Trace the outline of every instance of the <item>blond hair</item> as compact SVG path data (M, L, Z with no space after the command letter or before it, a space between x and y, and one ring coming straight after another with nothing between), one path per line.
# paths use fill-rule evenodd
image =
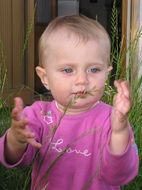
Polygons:
M94 40L102 45L102 49L104 49L104 53L106 54L106 62L109 62L110 56L110 39L108 34L104 28L99 22L95 20L82 15L81 16L77 15L74 15L70 16L65 16L57 17L49 23L49 24L42 35L39 42L39 59L40 65L45 65L43 64L44 60L44 55L47 54L45 51L48 51L48 39L50 39L50 35L55 33L62 29L66 29L63 31L66 31L74 35L78 36L79 40L86 42L89 40Z

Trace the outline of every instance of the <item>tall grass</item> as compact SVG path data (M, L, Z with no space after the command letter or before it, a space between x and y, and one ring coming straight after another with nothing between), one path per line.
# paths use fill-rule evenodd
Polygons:
M31 167L21 168L15 168L10 170L5 168L5 167L0 164L0 190L23 190L23 189L27 183L26 188L29 189L30 178L26 178L28 177L31 169ZM11 121L11 116L10 118L11 112L11 107L7 107L9 106L6 104L6 97L4 97L4 91L6 90L7 78L6 56L4 52L4 46L1 38L0 40L0 135L1 135L9 128ZM27 29L25 33L24 43L22 48L21 49L21 63L18 64L22 64L26 49L27 49L29 38L30 40L30 35L32 31L34 22L35 14L36 7L37 1L35 1L35 6L33 11L33 15L31 21L28 25ZM21 91L23 87L24 86L22 86Z
M142 59L140 55L138 54L138 50L140 38L142 38L142 26L138 29L136 33L134 38L130 41L128 47L123 48L123 38L122 36L120 40L120 36L118 32L118 16L116 6L116 0L114 0L113 8L112 11L111 28L112 44L111 59L112 63L111 64L116 68L114 76L109 78L108 84L112 84L111 78L112 80L112 78L116 80L123 77L125 79L129 81L131 88L132 104L132 108L129 113L129 120L133 128L135 137L136 144L138 145L140 164L139 173L137 177L128 185L123 186L121 190L141 190L142 188L142 92L142 76L139 75L139 68L142 67ZM109 100L107 96L105 96L105 100L109 103L113 102L112 101L112 94L115 93L115 88L114 90L113 86L107 85L107 91L108 91L110 95L110 99ZM126 56L128 59L127 58L128 64L126 64ZM124 71L125 69L126 67L126 71Z
M9 110L8 110L4 99L3 92L4 94L4 89L6 85L7 73L6 63L4 62L6 62L6 58L5 56L3 43L1 39L0 40L0 119L1 117L0 122L0 133L4 132L7 125L8 128L9 120L8 118L10 118L9 115Z

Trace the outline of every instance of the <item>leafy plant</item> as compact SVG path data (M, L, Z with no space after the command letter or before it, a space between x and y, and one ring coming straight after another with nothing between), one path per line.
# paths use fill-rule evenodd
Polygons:
M112 30L111 37L112 35L112 47L111 58L112 64L116 69L115 74L113 78L116 79L123 78L129 81L131 88L132 101L133 103L132 108L129 114L129 120L133 128L135 135L136 144L138 145L140 161L140 165L139 172L138 176L129 184L122 187L123 190L138 190L142 189L141 176L142 178L142 126L142 115L141 117L142 111L142 94L141 96L142 88L142 76L138 75L139 69L142 65L142 59L139 53L139 57L138 55L138 49L140 38L142 38L142 26L138 29L134 37L134 39L130 40L128 47L124 48L123 46L124 40L123 42L123 36L122 39L119 39L118 28L118 21L116 5L116 0L114 0L114 2L112 12L112 18L111 22ZM114 87L109 85L112 84L111 77L110 77L108 82L107 89L110 93L110 98L109 100L106 96L105 99L108 103L112 103L112 92L114 92ZM124 64L126 68L126 72L124 72L124 68L123 64ZM126 57L128 58L127 60L128 62L128 66L126 63Z
M0 40L0 108L4 107L3 106L3 100L2 102L3 98L2 96L3 94L5 85L7 76L7 71L5 62L5 58L3 44L1 38Z
M7 77L6 56L4 52L4 48L2 40L0 38L0 135L1 135L9 128L11 120L11 109L6 103L6 97L4 97L4 91L6 86L7 78ZM24 168L15 168L11 170L6 169L6 168L1 165L0 166L0 180L1 178L0 189L3 190L22 190L26 183L29 184L29 182L30 178L27 178L27 174L29 177L30 167ZM35 1L35 6L33 11L33 15L30 23L29 24L27 28L24 42L23 47L21 51L21 61L22 63L23 59L27 47L31 32L32 32L34 22L35 14L36 7L37 1ZM29 189L29 186L28 185L25 187ZM21 91L23 88L22 86Z

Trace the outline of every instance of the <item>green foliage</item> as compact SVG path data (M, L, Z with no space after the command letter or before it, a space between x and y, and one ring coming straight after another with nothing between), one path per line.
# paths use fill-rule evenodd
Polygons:
M5 63L5 58L3 44L0 38L0 110L3 106L3 102L4 103L2 99L2 95L4 90L5 82L6 84L7 71Z
M1 165L0 166L0 181L1 181L0 185L0 189L3 190L27 190L29 189L30 179L31 167L22 168L18 168L10 169L12 170L7 169ZM9 128L11 121L10 117L11 113L11 108L9 108L6 104L6 97L5 99L3 95L4 93L4 89L6 85L7 76L6 57L4 53L4 48L2 40L0 38L0 135L4 134L5 131ZM27 29L23 46L21 53L21 63L28 45L29 38L33 28L36 6L36 2L35 0L35 5L33 13L32 19L27 28Z
M25 54L26 49L27 49L30 36L31 33L34 25L35 20L34 22L35 18L35 13L37 5L37 0L35 2L35 4L33 12L32 18L29 24L28 25L27 29L25 33L25 35L26 33L24 42L23 47L21 53L21 62Z
M118 16L117 18L116 0L114 0L114 2L112 12L111 26L112 46L111 58L111 62L113 66L116 70L114 79L118 79L122 76L127 80L128 80L131 86L132 104L132 108L129 114L129 120L133 128L135 136L136 143L138 146L140 161L139 175L129 184L122 187L122 190L138 190L142 189L142 184L141 180L142 176L142 128L142 92L142 76L139 76L138 73L140 66L142 67L142 59L138 54L137 52L140 38L142 37L142 26L139 28L135 35L134 39L132 39L129 43L128 47L122 50L123 40L123 38L119 40L118 27L118 20L117 22ZM115 89L109 84L112 84L111 77L109 77L109 80L106 87L105 97L104 98L107 102L111 104L113 98L112 93L114 96L115 92ZM129 64L128 67L126 64L126 70L125 75L123 71L124 69L122 65L126 61L126 57Z
M29 173L29 169L28 167L26 168L17 168L9 170L8 170L1 165L0 166L0 180L1 178L0 189L3 190L24 190L24 184L27 179L27 174ZM29 189L29 187L26 188Z

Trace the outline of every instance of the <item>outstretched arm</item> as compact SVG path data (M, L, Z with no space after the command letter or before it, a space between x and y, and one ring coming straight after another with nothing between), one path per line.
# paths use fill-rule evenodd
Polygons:
M42 147L41 146L41 144L35 141L35 135L33 132L32 133L28 127L28 120L22 115L23 107L23 102L21 98L15 98L15 105L12 111L11 117L12 115L12 120L11 127L8 129L6 137L5 152L5 156L6 160L10 163L14 163L18 161L22 156L28 144L30 144L35 147L38 148Z
M122 154L125 150L128 144L129 138L129 134L130 134L129 130L129 126L127 118L127 115L131 107L131 101L130 90L129 85L127 81L123 81L119 80L114 82L114 84L117 90L117 93L114 98L113 111L112 109L111 121L112 131L110 139L110 150L111 150L113 154Z
M111 119L111 128L110 135L108 140L109 140L105 147L103 156L102 169L102 176L109 184L119 186L125 184L129 182L138 174L139 160L134 139L133 133L128 121L127 116L128 113L131 107L131 98L129 86L128 82L119 80L120 81L115 81L115 87L117 88L117 92L114 98L114 102L112 110ZM107 175L106 176L106 171L108 171Z

